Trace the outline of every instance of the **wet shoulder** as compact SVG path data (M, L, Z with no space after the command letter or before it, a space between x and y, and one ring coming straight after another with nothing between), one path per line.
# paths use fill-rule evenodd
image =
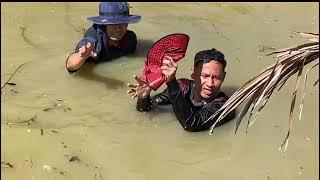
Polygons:
M129 30L128 29L125 35L128 40L136 41L137 40L137 36L136 35L133 31Z
M223 91L219 91L218 95L217 93L217 98L224 98L228 99L229 98Z
M215 104L221 106L227 101L229 97L223 92L221 90L213 100L213 102L212 100L213 104Z
M194 81L189 79L183 78L179 79L177 79L179 86L181 90L184 94L187 94L191 88L194 83Z
M133 31L127 30L127 31L124 37L125 48L128 53L133 53L136 49L137 41L137 37L135 33Z
M95 24L93 25L89 28L86 30L85 35L85 36L89 36L96 37L97 35L97 30L98 28L101 29L103 28Z

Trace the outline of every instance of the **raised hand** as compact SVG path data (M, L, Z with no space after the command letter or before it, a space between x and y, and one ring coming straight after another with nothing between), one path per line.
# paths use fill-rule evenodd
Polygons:
M175 63L171 57L167 56L165 56L163 60L163 62L161 67L162 75L163 73L166 79L166 82L169 82L175 79L177 68L178 67L176 63Z
M127 85L129 88L130 89L126 92L129 94L131 94L133 100L136 97L140 98L144 98L150 95L152 89L147 82L141 80L138 76L134 75L134 79L138 82L137 84L133 84L129 83Z
M86 59L91 56L92 57L98 56L97 55L97 53L95 51L95 46L93 45L89 42L88 41L86 45L81 47L79 50L80 57L84 58L85 59Z

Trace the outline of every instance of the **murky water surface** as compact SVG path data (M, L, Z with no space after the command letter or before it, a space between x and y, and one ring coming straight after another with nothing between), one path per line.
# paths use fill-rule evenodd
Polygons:
M318 67L309 73L303 117L300 122L295 118L291 137L286 154L277 150L285 136L288 124L288 117L295 77L291 78L281 91L275 93L257 121L246 135L244 125L240 127L239 133L234 135L235 121L216 129L211 137L208 132L190 133L183 131L174 116L171 108L165 108L149 113L140 113L135 110L135 103L126 93L126 83L133 81L132 74L140 74L148 50L155 41L169 33L180 32L189 34L191 38L185 60L180 62L177 77L189 77L194 55L198 51L214 47L224 52L228 62L226 79L223 88L229 95L250 78L275 61L274 57L265 57L272 47L278 49L294 46L308 40L290 34L290 31L319 32L319 5L315 3L131 3L131 13L142 15L143 19L139 24L130 25L129 29L134 30L139 38L137 54L97 65L88 64L77 75L69 75L65 68L65 59L82 36L83 30L90 26L85 17L97 15L98 3L1 3L1 87L20 65L27 62L14 76L11 80L16 86L6 85L1 96L1 160L11 163L15 168L1 168L1 177L6 180L27 180L52 179L80 180L121 179L142 180L183 179L292 180L318 179L319 135L319 93L318 86L311 86L318 78ZM69 162L72 156L80 157L80 161Z

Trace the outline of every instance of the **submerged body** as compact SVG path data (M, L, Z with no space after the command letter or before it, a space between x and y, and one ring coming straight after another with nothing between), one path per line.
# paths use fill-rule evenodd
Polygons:
M171 104L178 121L185 130L194 132L207 130L215 123L215 119L208 121L207 120L210 116L218 110L227 101L228 97L224 92L218 92L215 97L211 98L209 102L197 102L194 98L195 88L195 84L193 80L185 79L181 79L177 80L174 80L166 84L169 86L162 92L158 94L153 97L142 98L138 98L136 107L138 111L148 111L157 106L167 105ZM217 126L221 125L229 121L234 118L235 112L233 111L229 116L225 118L217 124Z
M148 83L135 76L135 78L138 84L128 84L128 86L132 88L127 93L133 93L133 98L137 96L138 98L136 107L138 111L148 111L152 109L153 105L157 105L172 104L175 115L184 130L194 132L208 130L216 122L217 118L208 120L227 100L228 98L225 93L219 91L226 74L225 70L226 62L223 54L215 49L211 49L198 52L195 57L194 62L194 68L191 75L193 80L183 79L177 80L175 75L178 65L171 59L173 58L167 56L162 60L161 70L166 80L167 88L161 93L152 98L150 96L152 89ZM229 115L219 122L218 125L221 125L229 121L235 117L235 111L232 111Z

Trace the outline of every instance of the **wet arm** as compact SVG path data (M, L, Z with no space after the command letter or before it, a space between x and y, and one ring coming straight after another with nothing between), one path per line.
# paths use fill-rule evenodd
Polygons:
M80 69L88 58L84 57L81 56L81 53L79 53L79 49L83 46L85 46L89 41L94 47L95 50L95 45L97 42L97 38L93 28L91 28L87 30L83 38L78 43L75 49L75 52L70 54L67 59L66 62L66 68L71 74L71 72L75 72Z
M165 89L164 91L158 94L151 98L150 95L144 98L138 98L136 108L138 111L147 112L145 111L150 111L152 108L152 104L162 105L166 105L170 104L170 98L168 93L168 89Z
M86 58L81 57L80 53L76 52L77 53L73 53L70 55L69 56L66 61L66 67L69 72L74 72L81 68L85 62L86 60Z

